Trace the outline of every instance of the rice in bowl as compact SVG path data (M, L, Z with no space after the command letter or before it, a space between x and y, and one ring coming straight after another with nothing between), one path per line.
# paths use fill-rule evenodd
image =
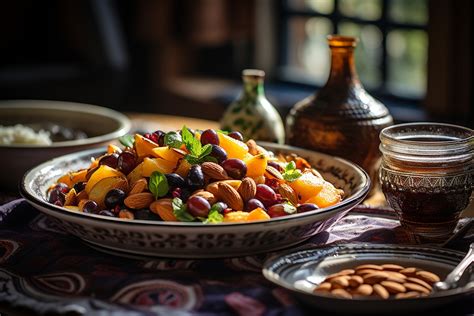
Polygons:
M27 126L20 124L12 126L4 126L0 125L0 145L22 144L41 145L51 145L52 143L49 132L41 129L37 132L31 128Z

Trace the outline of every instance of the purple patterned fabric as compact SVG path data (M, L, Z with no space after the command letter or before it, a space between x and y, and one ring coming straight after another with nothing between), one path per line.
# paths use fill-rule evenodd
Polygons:
M15 200L0 207L0 302L15 307L25 307L39 314L73 312L85 315L288 315L305 315L309 313L308 309L294 300L290 292L275 286L261 276L261 264L273 253L237 258L201 260L151 259L131 259L105 254L95 250L56 227L46 216L40 215L23 200ZM401 228L390 210L374 209L359 207L352 211L329 231L318 234L293 250L333 243L352 242L391 243L409 243L414 242Z

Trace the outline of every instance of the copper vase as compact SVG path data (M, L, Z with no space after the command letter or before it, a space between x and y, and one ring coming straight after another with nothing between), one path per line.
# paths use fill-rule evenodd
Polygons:
M354 52L357 42L357 38L332 35L327 37L331 54L331 68L329 77L326 84L317 93L302 100L293 107L287 118L287 142L291 145L310 149L345 158L356 163L361 166L368 172L372 179L376 178L380 158L379 145L379 132L384 128L393 124L393 120L386 107L367 93L360 81L356 71L354 59Z

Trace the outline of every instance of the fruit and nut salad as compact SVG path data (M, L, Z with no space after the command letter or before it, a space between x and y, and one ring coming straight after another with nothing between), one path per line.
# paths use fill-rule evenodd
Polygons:
M294 155L276 155L259 146L252 140L245 142L239 132L227 132L216 130L193 131L184 126L182 130L169 132L157 131L153 133L126 135L120 138L121 147L111 144L104 155L93 160L88 168L70 172L60 177L49 190L49 202L76 211L126 219L134 219L209 223L254 221L311 211L333 205L341 201L344 193L327 181L304 158Z

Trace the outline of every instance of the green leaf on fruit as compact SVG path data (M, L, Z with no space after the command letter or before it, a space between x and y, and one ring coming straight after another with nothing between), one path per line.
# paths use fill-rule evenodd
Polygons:
M297 212L297 208L293 205L290 203L284 203L283 205L283 209L286 214L293 214Z
M124 146L127 147L133 147L134 142L134 138L133 135L127 134L122 136L119 138L119 142Z
M220 223L223 221L224 217L220 212L219 214L219 206L215 204L211 207L207 218L203 223L207 224L209 223L213 224L214 223Z
M294 161L290 161L286 166L282 175L285 180L289 182L292 182L302 176L302 174L300 170L296 168L296 165Z
M195 220L195 217L188 213L186 204L179 198L175 197L177 198L173 198L172 203L173 213L178 220L184 222L191 222Z
M186 147L189 152L184 158L191 164L201 164L202 162L209 161L208 159L209 155L212 151L212 147L209 143L202 147L200 140L195 137L188 129L186 126L183 126L181 131L182 137L182 141Z
M159 171L155 171L151 174L148 186L148 188L155 198L156 199L164 196L168 193L169 189L169 187L166 176Z
M181 135L178 132L174 131L169 131L171 132L166 133L164 137L164 144L170 147L176 148L180 148L181 147L183 143Z
M222 133L220 134L228 135L230 130L231 130L231 129L227 127L222 130L216 130L217 133Z

